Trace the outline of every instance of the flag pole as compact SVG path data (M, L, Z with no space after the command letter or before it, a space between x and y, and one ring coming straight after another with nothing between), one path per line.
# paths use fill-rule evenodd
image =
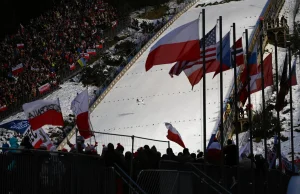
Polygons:
M276 110L277 114L277 133L278 143L277 150L279 161L279 165L280 169L282 167L281 152L281 140L280 127L280 123L279 110ZM278 79L278 55L277 48L278 46L277 33L275 33L275 61L276 77L276 95L278 99L279 84Z
M224 140L223 119L223 82L223 70L222 66L223 60L223 46L222 37L223 39L222 32L222 16L219 16L219 44L220 52L219 50L220 62L220 116L221 121L220 125L221 141L221 150L223 151ZM224 157L222 153L221 158L222 176L222 182L223 186L225 184L224 175Z
M234 68L234 89L235 87L234 94L234 98L235 122L234 120L235 126L236 144L236 150L237 148L236 155L237 175L237 180L241 180L239 178L239 139L238 134L239 134L237 129L238 129L238 108L238 93L237 78L236 61L236 51L237 53L236 46L236 25L237 24L233 23L233 47L234 51L233 64L232 64ZM240 184L238 184L238 193L240 193Z
M253 141L252 137L253 133L252 128L252 118L251 101L251 97L250 90L251 92L250 83L251 79L250 74L250 67L248 63L249 61L249 45L248 34L248 30L247 28L245 32L246 42L246 50L247 72L247 76L248 82L247 80L248 88L248 103L249 107L248 114L249 123L250 141L250 152L252 156L253 154ZM254 179L253 168L253 158L251 158L251 178L253 183L252 186L252 193L255 193Z
M293 105L292 94L292 73L291 60L292 56L291 51L291 42L288 42L289 58L289 82L290 98L290 117L291 129L291 133L290 137L291 145L292 161L292 170L293 174L295 172L294 161L294 144L293 127L293 110L292 103Z
M202 47L202 51L203 67L203 146L204 160L205 162L207 157L206 148L206 70L205 49L205 13L205 9L202 9L202 44L201 42Z
M262 94L262 114L263 112L262 119L262 128L264 131L264 145L265 153L264 151L265 157L266 160L267 156L267 131L264 126L265 116L265 101L264 82L264 71L263 54L263 22L261 19L260 24L260 60L261 72L261 76Z
M267 151L267 130L264 126L264 121L266 120L265 105L265 96L264 87L265 83L264 76L264 70L263 53L263 20L261 20L260 23L260 60L261 72L261 76L262 94L262 122L261 126L264 131L264 150L265 148L264 154L264 158L266 159L268 158ZM268 182L268 173L266 173L266 182ZM266 187L268 187L268 184L266 184ZM268 188L266 188L266 189L268 193Z

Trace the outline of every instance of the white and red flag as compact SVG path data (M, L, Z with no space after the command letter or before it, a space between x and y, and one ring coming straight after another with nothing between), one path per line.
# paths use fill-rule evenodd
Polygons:
M28 119L31 126L32 130L36 130L40 128L45 125L62 126L64 125L63 117L59 101L58 99L54 100L38 100L28 103L23 104L23 108L24 112Z
M76 69L75 63L74 62L71 66L70 64L70 69L71 71Z
M176 128L173 127L172 124L168 123L165 123L166 128L168 129L168 133L167 137L169 140L174 142L178 144L182 147L185 148L185 145L182 139L180 134L179 133L176 129Z
M41 144L43 144L47 146L47 150L51 150L50 149L53 145L53 144L49 137L42 128L35 130L34 131L30 129L30 127L24 132L24 136L28 136L32 145L35 149L40 148Z
M77 95L75 99L73 100L71 104L71 108L76 117L76 122L80 135L85 139L89 138L93 135L89 124L89 101L88 92L89 91L85 90L84 91Z
M16 76L21 73L23 72L24 68L23 69L24 65L21 63L19 64L14 67L12 67L12 73L15 77Z
M87 53L92 56L95 56L96 54L96 49L87 49Z
M101 44L97 44L95 47L98 49L102 49L103 47L103 45Z
M50 90L51 86L49 83L47 83L43 85L38 88L38 89L40 93L41 94L42 94Z
M145 64L146 71L150 70L153 66L158 65L167 64L179 61L193 61L199 59L200 53L199 29L199 20L197 19L181 26L173 30L167 34L159 40L151 47L150 52L147 58L146 65Z
M17 43L17 48L21 49L24 48L24 44L23 43L19 43L18 45Z

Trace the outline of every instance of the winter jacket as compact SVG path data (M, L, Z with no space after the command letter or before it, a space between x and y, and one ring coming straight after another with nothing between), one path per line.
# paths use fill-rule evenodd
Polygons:
M10 144L10 148L14 149L18 149L19 147L18 141L15 137L11 137L13 138L10 138L9 142ZM15 153L19 152L17 151L19 150L10 150L10 152Z

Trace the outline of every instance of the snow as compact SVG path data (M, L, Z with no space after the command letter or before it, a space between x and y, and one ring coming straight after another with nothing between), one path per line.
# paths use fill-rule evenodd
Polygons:
M168 74L171 65L156 66L146 73L144 65L151 46L145 52L126 73L111 90L91 114L91 123L96 131L119 134L132 135L156 139L166 140L167 130L164 125L164 122L170 122L180 133L186 146L191 152L195 152L199 149L203 150L202 133L203 133L202 120L202 82L192 90L190 85L184 74L178 77L172 79ZM245 29L255 25L259 15L267 0L246 0L244 1L232 2L224 4L205 7L206 11L206 31L208 32L216 23L219 15L223 15L223 34L229 31L233 22L235 22L237 27L237 37L242 36ZM207 135L206 139L208 141L217 121L219 117L219 75L212 79L213 73L207 75L207 89L206 93L207 97ZM202 8L193 6L175 21L162 35L162 36L177 27L198 17ZM224 98L230 88L234 71L226 71L223 76ZM101 144L110 142L115 144L123 141L123 137L109 137L105 135L96 135L97 141ZM142 146L148 143L150 146L158 144L155 142L147 142L141 141L139 144L135 142L134 147ZM181 147L171 142L171 146L176 153L182 151ZM144 100L145 105L137 105L136 98ZM166 144L160 146L163 153L165 152ZM130 144L124 146L126 150L131 150ZM206 1L206 3L211 2L215 1ZM203 3L203 1L199 1L198 3Z

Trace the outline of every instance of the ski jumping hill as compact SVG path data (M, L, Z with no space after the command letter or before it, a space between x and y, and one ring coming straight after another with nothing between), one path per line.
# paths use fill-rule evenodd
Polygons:
M187 78L183 73L177 77L171 78L168 73L173 64L155 66L149 71L145 72L145 62L151 47L159 38L176 28L199 17L202 7L195 8L197 4L210 2L198 1L191 8L184 13L151 44L109 91L107 95L95 105L90 115L90 119L94 130L109 133L139 136L147 138L166 140L167 130L163 122L170 122L179 131L186 146L193 152L203 149L202 135L203 131L203 122L202 81L192 89ZM232 23L236 22L237 39L242 36L245 29L249 29L249 35L255 25L258 18L267 1L268 0L243 0L205 7L206 11L206 33L216 24L218 17L223 15L223 35L231 30ZM216 122L218 122L220 114L220 83L219 75L212 79L214 72L206 75L207 79L206 91L207 99L206 103L207 107L207 138L207 144L215 128ZM130 138L96 134L96 140L101 144L113 143L114 144L120 143L125 147L125 151L131 150L131 140ZM223 81L224 101L232 85L233 77L233 70L223 72ZM164 143L148 142L144 140L134 141L134 150L146 144L151 146L155 144L158 150L164 153L168 145ZM174 152L179 152L183 149L176 144L171 143ZM136 99L143 100L143 103L138 103ZM170 56L173 50L170 50Z

